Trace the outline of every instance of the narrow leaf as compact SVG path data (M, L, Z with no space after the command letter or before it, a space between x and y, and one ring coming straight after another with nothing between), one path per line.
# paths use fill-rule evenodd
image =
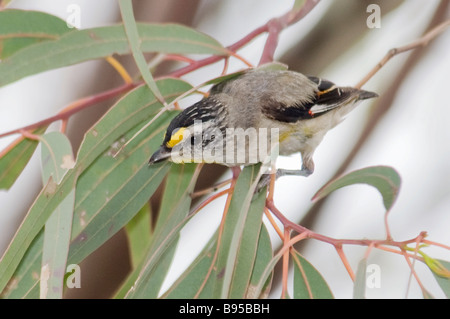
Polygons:
M28 163L36 148L38 144L38 141L23 138L0 158L0 189L8 190L12 186L23 170ZM46 131L46 127L35 130L31 133L39 135Z
M383 202L386 210L390 210L398 195L401 182L400 176L398 174L393 168L385 166L376 166L374 167L369 167L358 170L337 178L331 181L323 187L314 195L313 200L317 201L325 197L337 189L350 185L363 183L375 187L379 191L383 198Z
M156 113L161 106L156 100L147 87L139 87L128 94L123 98L92 128L86 134L78 154L75 167L67 172L59 186L51 179L43 189L30 209L21 226L14 237L12 242L0 261L0 292L5 287L15 270L27 248L46 222L50 214L69 193L75 186L79 175L96 160L98 156L108 150L115 141L119 140L121 136ZM165 99L173 98L190 88L188 84L179 80L168 79L158 82ZM81 193L81 189L77 191L77 197ZM135 212L143 206L143 201ZM78 231L83 225L78 224ZM147 149L148 154L153 149Z
M23 299L27 298L34 299L38 299L40 294L39 280L42 262L42 250L44 234L43 228L40 233L35 238L30 245L19 265L16 271L9 281L7 286L0 295L0 298L9 299Z
M131 50L133 57L140 72L145 82L151 90L155 96L160 102L164 101L162 96L147 65L147 63L141 50L141 40L139 39L139 35L136 23L134 16L132 4L131 0L119 0L120 9L125 30Z
M436 260L443 269L442 270L437 272L431 267L430 268L437 282L443 291L447 298L450 298L450 278L448 275L450 272L450 262L436 259ZM441 274L445 271L447 274L447 276L444 276Z
M47 41L24 48L0 63L0 86L6 85L24 77L45 71L79 63L84 61L103 58L116 54L122 55L130 53L127 37L123 25L112 26L72 31L53 41ZM206 35L184 26L175 24L139 24L137 26L141 43L140 47L143 52L155 52L181 54L213 54L226 55L227 51L217 41Z
M44 239L42 259L40 294L41 299L47 299L62 298L63 294L65 270L69 248L75 196L75 189L73 189L63 201L59 205L51 215L45 225ZM41 154L42 162L42 178L45 183L51 176L59 184L67 170L73 167L74 163L72 149L70 142L64 134L57 132L52 132L44 135L41 139L42 150Z
M146 203L143 207L130 221L125 228L128 239L129 250L131 257L131 264L134 270L138 266L144 257L150 243L151 233L151 211L150 204Z
M170 120L175 116L174 112L166 112L129 144L128 154L124 153L115 158L111 155L115 154L116 149L108 150L91 164L80 177L77 186L77 196L74 217L73 233L69 259L70 264L77 264L106 241L129 222L148 200L158 187L167 173L170 166L168 162L158 166L148 167L148 159L152 152L160 145L163 134ZM140 126L138 126L123 136L125 140L129 139Z
M353 296L354 299L365 299L366 279L367 264L367 260L368 259L364 258L359 262L355 278Z
M214 252L217 244L218 231L216 232L205 246L202 251L183 273L162 296L162 298L175 299L192 299L196 297L200 299L209 298L211 297L213 286L213 281L212 277L206 278L206 276L210 268L213 261ZM207 279L205 283L205 278Z
M172 260L178 238L178 232L173 231L178 225L182 224L188 215L191 201L190 195L195 184L198 175L197 164L185 164L181 165L173 165L168 176L160 211L152 240L151 246L148 253L145 266L140 273L133 288L127 296L127 298L157 298L162 283L168 270L168 265ZM162 267L161 263L167 266Z
M245 245L244 240L244 230L248 227L253 230L256 230L259 235L260 225L260 220L256 227L247 222L251 201L253 197L256 185L261 175L260 170L261 165L246 166L240 174L236 184L227 214L223 230L222 238L215 267L216 275L213 298L229 298L233 287L235 276L240 276L235 271L238 264L241 246ZM249 277L251 273L251 268L247 275L248 277L244 285L248 284ZM241 287L240 291L245 294L247 288ZM261 219L262 213L262 207L258 213ZM254 246L254 242L249 244ZM254 265L252 260L251 265Z
M272 259L273 253L272 247L269 234L264 224L261 225L261 226L255 260L248 288L247 289L246 298L259 298L263 299L267 298L270 290L271 284L272 276L269 276L264 285L261 292L256 293L255 288L263 275L264 271Z
M333 295L328 286L326 282L322 276L314 267L311 263L310 263L302 256L296 252L293 256L294 266L294 298L299 299L332 299Z
M254 195L254 197L250 206L243 230L241 242L239 243L238 252L236 258L236 265L233 272L229 294L230 298L237 298L241 299L246 296L255 264L262 223L262 216L265 204L266 196L266 192L262 191Z
M65 21L55 16L43 12L11 9L0 11L0 58L5 59L21 49L33 44L40 42L58 39L62 35L75 29L70 29Z

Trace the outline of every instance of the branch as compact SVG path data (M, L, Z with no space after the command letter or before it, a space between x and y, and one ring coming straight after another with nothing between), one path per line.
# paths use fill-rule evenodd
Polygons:
M440 24L425 34L425 35L409 44L398 48L394 48L388 51L386 55L380 61L359 83L354 87L360 88L370 80L389 60L398 54L415 49L419 47L424 47L434 38L445 30L450 24L450 19Z
M121 86L103 92L98 94L89 96L79 100L69 105L56 115L35 123L7 132L0 134L0 138L14 134L21 133L21 131L27 131L35 129L42 126L48 125L58 120L66 119L79 111L96 104L114 97L135 88L138 84L128 83Z
M233 44L226 48L231 52L235 52L250 42L258 36L269 31L269 36L266 42L266 47L263 52L260 62L265 61L271 56L273 57L273 52L275 49L278 38L278 34L287 27L299 21L305 16L317 5L320 0L307 0L300 10L292 10L279 17L270 20L265 24L257 28ZM200 68L219 61L226 56L212 56L207 58L194 62L189 65L167 74L166 77L179 77Z
M299 21L305 16L318 4L320 0L307 0L300 10L293 9L282 16L277 18L272 19L264 26L266 30L265 31L269 33L266 42L259 64L260 65L270 62L274 61L274 54L276 49L278 45L278 41L279 35L285 28Z

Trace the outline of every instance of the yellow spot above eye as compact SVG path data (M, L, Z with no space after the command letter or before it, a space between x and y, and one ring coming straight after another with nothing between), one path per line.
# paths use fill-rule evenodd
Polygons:
M166 144L166 145L168 148L172 148L180 142L182 141L183 137L183 132L187 129L185 128L181 128L176 131L176 132L172 134L171 138Z

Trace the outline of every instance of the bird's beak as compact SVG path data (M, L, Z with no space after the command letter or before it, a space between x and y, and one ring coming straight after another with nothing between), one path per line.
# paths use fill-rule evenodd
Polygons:
M377 93L368 91L360 90L359 93L357 100L363 100L378 97L379 95Z
M167 159L171 156L171 150L168 148L164 146L161 146L151 157L149 160L149 165L150 165L163 161Z

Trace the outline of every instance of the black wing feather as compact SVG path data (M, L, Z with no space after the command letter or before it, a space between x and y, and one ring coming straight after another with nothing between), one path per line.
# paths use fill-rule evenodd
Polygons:
M273 100L269 98L264 104L262 108L265 115L269 118L283 122L292 123L301 120L311 119L327 113L351 99L359 95L359 92L367 92L349 87L338 87L332 82L315 77L309 76L308 78L313 82L317 84L317 91L312 101L310 102L299 103L292 105L286 105Z

